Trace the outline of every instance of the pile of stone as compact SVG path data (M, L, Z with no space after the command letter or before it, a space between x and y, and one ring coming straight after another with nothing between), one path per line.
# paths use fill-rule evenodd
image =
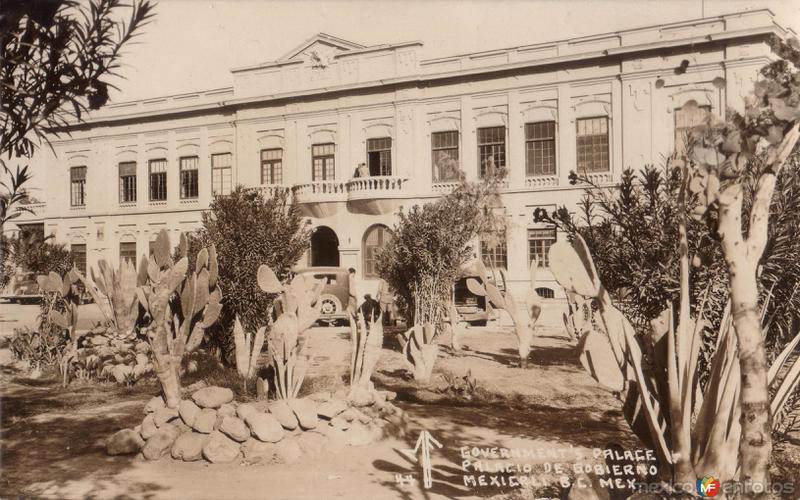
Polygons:
M114 455L141 453L146 460L157 460L169 455L174 460L191 461L205 460L212 463L225 463L242 460L246 463L293 463L305 456L314 458L325 450L335 452L349 446L364 446L388 436L402 435L405 427L405 414L391 402L395 396L393 392L371 390L368 397L363 395L355 400L344 391L316 393L304 398L246 403L236 403L231 389L212 386L194 391L189 399L182 400L177 409L167 408L161 396L153 397L145 407L146 415L141 425L133 429L124 429L111 436L106 443L107 454Z
M146 376L154 374L153 364L151 359L149 343L142 341L137 341L135 336L126 337L118 334L105 327L97 327L82 337L75 356L72 361L72 369L81 370L90 375L103 380L112 380L121 384L132 384Z

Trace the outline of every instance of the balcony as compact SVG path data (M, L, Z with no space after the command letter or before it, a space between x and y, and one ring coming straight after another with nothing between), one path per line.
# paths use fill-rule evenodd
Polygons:
M397 208L399 200L409 196L409 179L395 176L371 176L367 177L355 178L347 182L348 200L349 207L352 212L371 215L379 215L393 212Z
M347 202L347 185L344 181L327 180L296 184L292 189L295 200L300 206L306 215L321 218L328 217L335 214L337 210L339 202Z
M254 190L260 191L264 198L271 198L280 193L287 191L291 192L291 187L281 184L264 184L251 188Z

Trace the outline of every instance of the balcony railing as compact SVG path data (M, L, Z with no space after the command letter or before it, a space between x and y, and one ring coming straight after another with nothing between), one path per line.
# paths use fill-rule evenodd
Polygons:
M345 201L347 198L347 185L344 181L328 180L314 181L306 183L295 184L292 189L295 199L299 203L320 203L340 201Z
M281 184L262 184L251 189L260 191L265 198L270 198L282 192L287 191L291 192L291 187Z
M357 200L375 198L391 198L401 196L404 192L408 190L408 179L395 176L371 176L369 177L355 178L347 182L348 198L351 200Z
M557 176L545 175L540 176L533 176L525 178L525 186L528 188L538 188L551 187L558 186L559 181Z

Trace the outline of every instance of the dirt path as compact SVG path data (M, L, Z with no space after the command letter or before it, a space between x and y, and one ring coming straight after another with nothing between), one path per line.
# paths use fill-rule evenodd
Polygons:
M376 385L398 392L397 403L411 418L406 435L363 447L349 447L338 454L326 453L289 465L208 465L204 463L148 462L140 458L105 456L102 444L108 435L119 429L140 423L144 404L159 389L155 383L123 389L109 384L73 385L63 390L50 381L28 380L6 367L0 382L3 402L2 423L2 496L28 495L47 498L243 499L248 498L311 499L328 498L475 498L498 497L523 498L535 494L557 497L561 491L557 484L540 484L523 489L500 485L464 484L479 473L463 469L461 448L511 448L529 450L570 449L590 456L592 448L615 442L633 448L617 403L582 371L575 358L573 342L564 337L557 326L545 326L538 330L532 355L533 364L525 370L516 366L514 334L503 328L469 330L463 339L469 349L455 355L444 350L431 385L422 389L407 378L400 353L386 348L375 377ZM310 392L339 384L348 364L349 348L346 334L332 330L314 332L309 341L311 353L316 353L305 390ZM431 452L432 488L424 488L422 468L402 450L412 448L423 429L444 446ZM556 478L543 472L547 457L529 457L511 462L533 464L537 477ZM470 374L476 379L476 389L462 393L453 392L452 385Z

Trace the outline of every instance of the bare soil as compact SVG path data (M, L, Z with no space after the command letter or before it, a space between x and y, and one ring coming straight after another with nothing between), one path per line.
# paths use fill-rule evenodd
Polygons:
M411 418L405 435L363 447L350 447L337 454L330 452L289 465L215 465L166 461L151 462L135 457L110 457L104 454L103 441L116 430L141 423L145 402L160 389L154 381L129 388L97 383L75 383L64 389L54 380L33 380L6 364L0 377L2 400L2 497L69 498L225 499L254 498L307 499L332 498L560 498L566 493L556 482L518 487L465 485L462 463L461 447L536 449L570 448L591 455L591 450L617 444L629 449L641 448L628 429L614 396L594 382L578 364L575 341L566 337L555 310L547 314L538 329L528 368L519 367L516 355L516 340L510 328L498 325L467 330L463 340L468 348L456 353L443 346L431 383L424 388L410 380L400 352L388 340L374 378L377 387L397 392L397 403ZM345 329L314 329L309 336L309 349L314 355L303 393L342 387L349 362L349 340ZM404 450L412 448L423 429L444 446L431 452L432 488L424 488L422 468ZM557 477L544 469L547 458L528 459L524 462L534 462L536 475L553 480ZM465 380L475 380L471 389Z

